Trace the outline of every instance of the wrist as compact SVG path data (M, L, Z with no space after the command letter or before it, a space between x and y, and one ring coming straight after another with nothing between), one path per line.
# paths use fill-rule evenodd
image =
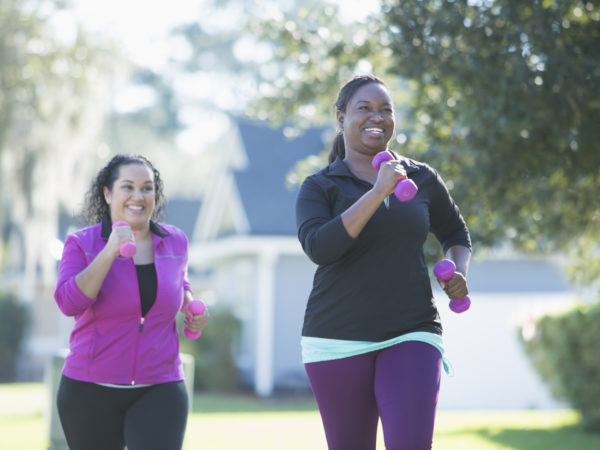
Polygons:
M389 194L382 192L379 191L374 188L371 189L371 190L366 193L379 203L383 202L385 199Z
M117 245L111 245L109 242L103 249L104 250L100 251L108 257L115 259L120 255L120 247Z

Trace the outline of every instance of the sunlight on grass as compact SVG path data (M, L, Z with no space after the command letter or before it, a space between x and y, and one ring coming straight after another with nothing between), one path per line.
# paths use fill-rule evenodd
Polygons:
M44 385L40 383L15 383L11 384L0 384L0 450L42 450L47 448L47 438L48 432L43 419L48 404L49 394Z
M184 450L280 450L322 450L326 448L325 439L320 417L313 398L299 396L268 399L258 399L248 394L229 395L203 394L194 397L194 411L190 416ZM549 411L442 411L438 413L433 450L583 450L600 448L600 434L583 433L578 427L579 416L575 412L567 410ZM44 385L39 383L0 385L0 450L47 450L48 430L45 421L45 410L50 404L49 395ZM378 449L384 449L381 427L379 427Z

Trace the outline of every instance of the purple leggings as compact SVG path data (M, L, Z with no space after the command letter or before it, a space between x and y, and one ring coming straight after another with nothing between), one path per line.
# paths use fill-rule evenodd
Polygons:
M377 351L341 359L304 364L306 371L321 414L329 450L375 450L378 421L381 417L386 450L431 450L434 422L441 375L441 356L439 351L430 344L416 341L408 341Z

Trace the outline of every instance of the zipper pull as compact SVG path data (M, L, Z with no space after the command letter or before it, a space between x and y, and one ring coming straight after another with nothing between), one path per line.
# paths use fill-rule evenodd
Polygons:
M138 331L140 332L143 330L144 320L145 322L145 317L141 317L140 324Z

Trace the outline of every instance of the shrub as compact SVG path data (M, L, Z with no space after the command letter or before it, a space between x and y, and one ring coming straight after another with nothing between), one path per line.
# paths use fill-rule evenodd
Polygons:
M183 351L193 354L195 360L194 383L194 390L217 391L233 391L239 389L240 383L240 375L233 356L233 349L241 331L241 321L232 313L229 308L219 306L210 308L210 319L201 337L193 341L183 338L181 345Z
M7 292L0 292L0 381L4 382L9 381L15 381L17 360L20 354L22 341L25 335L28 315L28 309L14 294Z
M535 332L529 340L520 335L521 341L534 367L543 380L548 383L552 392L557 399L565 400L582 413L582 425L589 430L600 431L600 359L598 351L598 342L600 342L600 301L590 305L581 305L558 315L548 315L540 317L535 324Z

